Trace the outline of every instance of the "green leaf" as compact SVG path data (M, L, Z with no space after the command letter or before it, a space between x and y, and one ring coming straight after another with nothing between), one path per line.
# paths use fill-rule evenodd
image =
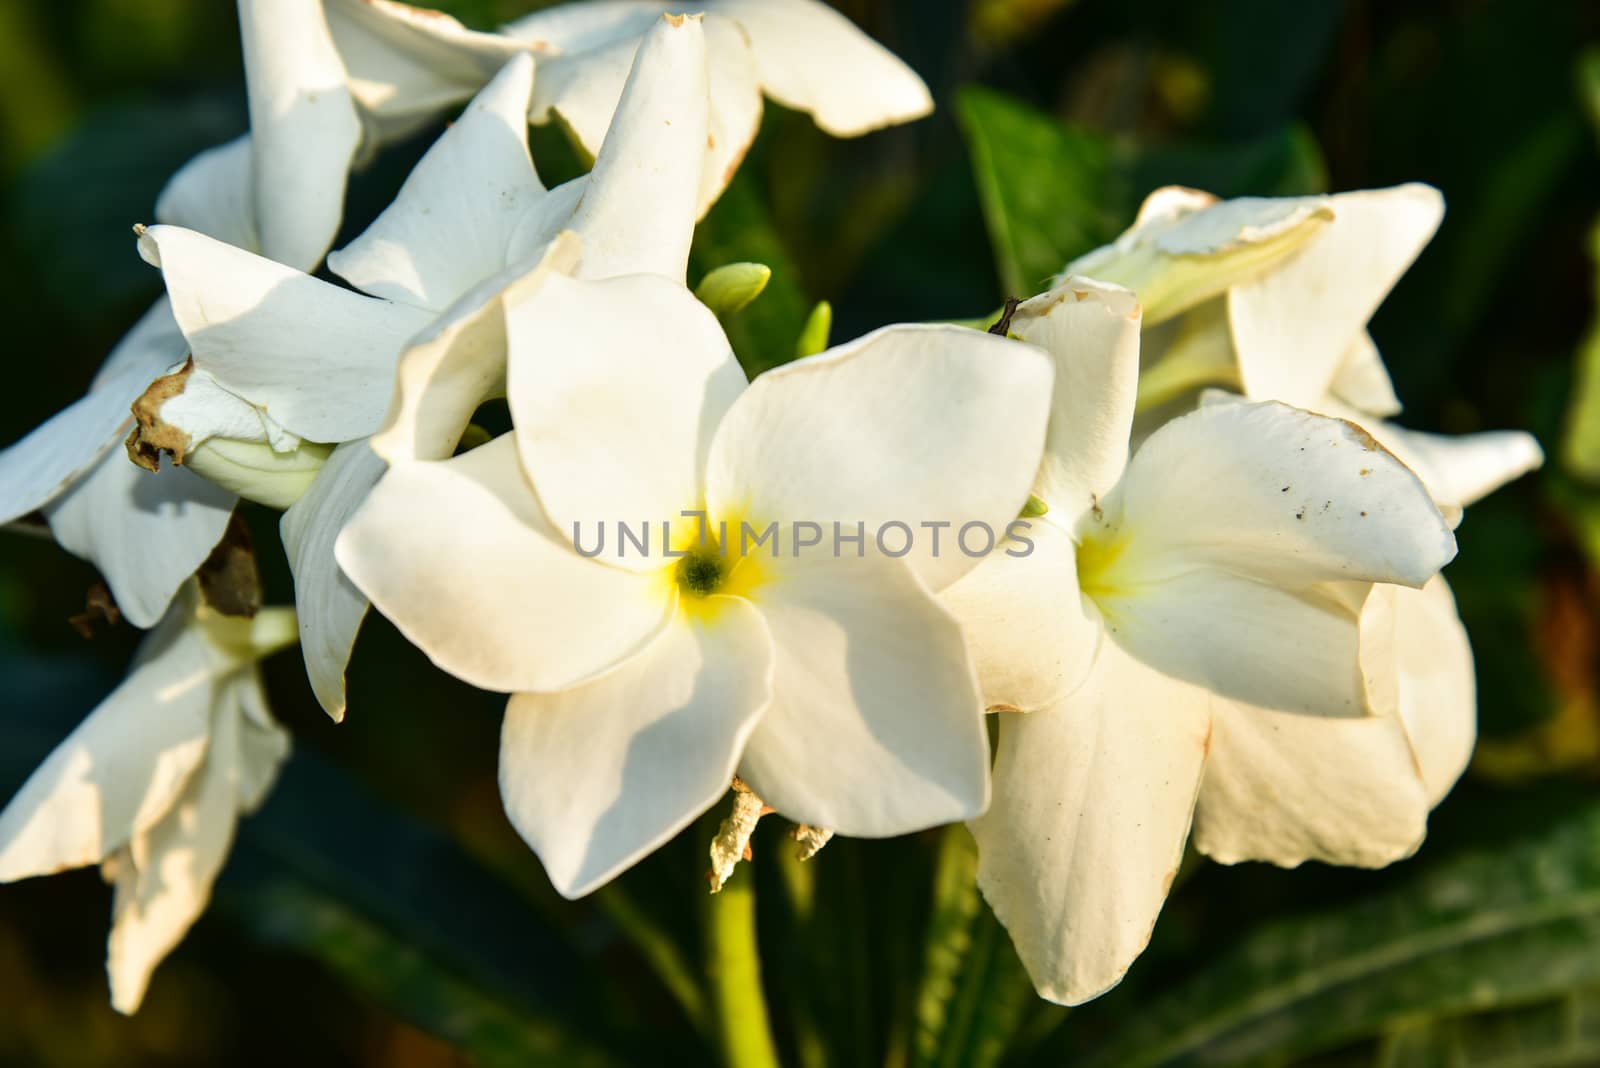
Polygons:
M1590 804L1562 822L1504 848L1478 848L1404 881L1394 889L1309 918L1261 927L1171 992L1119 1017L1117 1029L1079 1062L1088 1067L1279 1064L1367 1039L1387 1040L1431 1021L1441 1037L1478 1028L1466 1016L1558 1001L1600 982L1600 804ZM1408 1066L1428 1060L1387 1061Z
M1184 143L1143 148L1118 144L1104 135L1059 120L1005 94L974 87L962 90L958 106L1005 295L1025 297L1039 291L1074 258L1112 240L1132 223L1142 197L1162 185L1181 184L1204 189L1221 197L1303 195L1327 188L1326 167L1312 135L1302 126L1290 126L1263 138L1237 143Z
M1064 124L1007 95L971 86L958 96L957 112L968 143L984 213L994 248L999 276L1006 295L1024 297L1037 292L1072 259L1112 239L1130 220L1127 194L1112 187L1116 180L1108 140L1091 132Z

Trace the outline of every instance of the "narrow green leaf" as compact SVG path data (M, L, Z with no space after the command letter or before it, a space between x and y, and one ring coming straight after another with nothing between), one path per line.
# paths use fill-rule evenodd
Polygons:
M1600 983L1600 805L1591 804L1553 829L1501 849L1481 849L1420 873L1397 888L1314 917L1264 926L1170 993L1120 1017L1117 1029L1080 1062L1089 1067L1276 1064L1412 1026L1415 1021L1494 1011L1565 997L1572 991ZM1081 1039L1068 1030L1065 1049Z

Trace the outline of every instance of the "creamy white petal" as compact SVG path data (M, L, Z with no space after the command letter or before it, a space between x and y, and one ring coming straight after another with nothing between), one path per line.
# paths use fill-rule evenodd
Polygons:
M370 603L341 570L335 558L335 540L387 468L383 460L375 455L364 440L339 445L304 495L281 516L280 533L294 579L300 643L312 688L321 706L336 721L342 720L346 709L345 674L357 634Z
M977 523L1000 537L1025 504L1040 461L1048 418L1052 372L1049 358L1035 347L955 326L895 326L761 375L738 401L716 433L707 477L708 501L715 516L743 516L758 524L865 522L869 539L884 523L906 523L915 537L907 562L935 592L974 567L988 549L980 529L968 534L971 556L957 544L963 527Z
M1310 859L1348 866L1379 867L1410 855L1422 843L1430 803L1401 721L1388 715L1353 719L1325 719L1219 700L1215 703L1212 745L1195 817L1194 840L1197 849L1218 862L1267 861L1290 868Z
M545 194L528 153L526 111L534 77L533 60L524 54L507 65L428 151L409 176L396 199L358 239L328 257L329 268L368 294L429 309L442 311L475 286L504 269L510 261L509 240L522 216Z
M940 600L960 623L978 673L985 704L1032 711L1051 706L1084 682L1104 634L1097 614L1087 609L1078 590L1074 543L1064 530L1047 519L1031 519L1017 529L1018 537L1002 544L988 559L941 593Z
M713 17L707 20L705 28L707 47L712 58L709 69L710 110L709 127L700 175L699 214L703 216L727 188L759 133L764 104L754 55L746 33L739 23L728 19Z
M348 72L348 86L380 141L404 136L436 114L466 100L510 61L534 47L498 34L474 32L443 12L388 0L325 0L327 21L340 56Z
M1086 685L1056 708L1029 714L1002 713L991 808L971 825L979 846L978 886L1008 932L1041 997L1063 1004L1079 1004L1115 986L1146 945L1182 858L1211 733L1210 694L1151 670L1107 642Z
M1035 489L1068 527L1114 486L1126 465L1139 376L1140 305L1130 290L1069 276L1048 292L1025 302L1016 309L1011 332L1049 352L1055 367L1052 407L1043 461Z
M252 140L246 135L196 155L170 179L161 191L155 207L155 218L159 222L188 228L243 249L256 250L260 242L255 220L254 159Z
M1416 473L1442 507L1465 508L1512 481L1543 466L1544 454L1534 436L1521 431L1489 431L1460 435L1443 435L1414 431L1388 423L1378 423L1370 427L1377 438Z
M721 598L709 621L680 615L642 653L602 676L554 695L518 694L510 699L501 736L500 787L511 823L539 855L558 891L571 899L590 892L665 842L725 794L746 739L770 700L773 657L770 637L758 611L736 598Z
M123 616L136 627L149 628L160 619L178 589L210 554L225 531L237 497L182 468L168 467L155 474L133 465L120 449L107 453L90 472L44 508L53 536L63 548L98 567Z
M762 562L774 575L749 594L770 627L776 657L771 706L751 737L739 773L763 799L790 820L863 838L902 834L977 815L988 802L988 746L978 682L958 625L903 562L873 555Z
M745 387L744 376L714 315L681 285L645 274L592 282L552 275L534 292L507 309L509 404L523 466L552 522L566 535L580 526L593 533L601 521L659 527L705 501L702 473L717 425ZM637 569L657 569L666 562L659 545L646 557L602 553L599 560Z
M176 318L192 348L195 362L234 392L267 410L278 423L301 437L320 442L341 442L369 435L381 426L392 387L394 368L407 341L432 321L431 312L362 296L187 230L159 225L146 230L138 243L143 256L163 271Z
M1370 416L1391 417L1400 413L1402 406L1385 365L1369 333L1363 329L1356 337L1340 362L1329 388L1333 395L1356 410Z
M583 241L582 277L601 278L624 274L653 273L683 283L699 200L701 174L707 155L708 117L707 42L700 18L658 20L643 37L604 136L589 183L570 225Z
M1468 766L1476 740L1476 694L1473 656L1468 636L1457 613L1454 598L1444 578L1437 577L1421 590L1393 587L1393 657L1398 680L1398 711L1421 769L1429 805L1436 805L1446 796Z
M513 435L506 435L449 461L397 463L381 480L336 542L336 559L347 576L402 633L444 670L476 686L503 692L550 692L570 687L641 651L666 623L674 607L669 588L659 575L639 575L578 556L568 536L546 519L522 473Z
M322 0L238 0L254 152L255 217L263 256L295 268L309 270L322 258L337 233L342 216L346 179L363 135L354 100L346 84L347 75L324 16Z
M112 932L109 939L107 965L114 1009L130 1014L139 1008L154 969L178 944L204 910L232 842L238 814L242 718L234 701L225 694L212 716L212 747L202 768L192 778L173 810L162 820L133 839L108 867L115 883Z
M933 101L925 83L903 62L829 6L816 0L711 0L705 8L736 21L747 31L760 83L769 96L788 107L812 114L821 129L836 136L849 137L925 116L933 111Z
M1299 587L1322 581L1363 580L1421 586L1455 555L1455 540L1416 476L1356 425L1279 405L1231 401L1210 404L1171 422L1151 436L1134 457L1120 486L1105 503L1103 526L1120 531L1127 548L1117 559L1118 568L1147 567L1146 574L1178 573L1199 566L1222 566L1242 576Z
M477 408L487 399L505 392L506 342L504 303L516 304L540 287L551 272L571 273L579 259L579 243L570 232L555 239L532 266L520 265L489 279L463 297L409 344L399 363L394 393L383 429L370 440L375 453L392 462L413 459L444 459L451 454Z
M168 814L206 755L214 690L212 656L200 630L188 626L187 606L178 606L146 640L141 652L143 660L38 768L0 814L0 883L100 862Z
M1327 393L1343 359L1385 297L1435 233L1444 213L1443 199L1436 189L1413 183L1384 190L1353 192L1327 198L1335 219L1283 261L1229 291L1230 319L1246 395L1256 400L1276 400L1311 408Z
M160 423L185 435L182 456L186 461L190 451L214 438L251 443L264 443L281 452L291 452L300 445L301 439L281 426L262 408L241 397L204 368L193 367L181 379L181 391L174 393L168 391L169 382L163 382L157 391L164 397L154 409Z
M555 5L525 16L503 27L502 32L512 37L529 42L562 55L581 53L621 41L640 37L673 5L662 0L588 0Z

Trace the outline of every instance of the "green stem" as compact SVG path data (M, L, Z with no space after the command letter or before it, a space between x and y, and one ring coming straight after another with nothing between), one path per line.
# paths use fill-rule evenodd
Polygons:
M719 893L709 896L706 919L706 966L715 1013L715 1027L725 1063L733 1068L780 1068L762 986L752 872L748 870L729 882Z

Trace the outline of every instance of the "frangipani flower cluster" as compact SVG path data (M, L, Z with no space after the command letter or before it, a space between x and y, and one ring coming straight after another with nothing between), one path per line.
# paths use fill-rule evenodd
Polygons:
M1214 859L1382 865L1409 854L1469 757L1475 728L1471 652L1442 577L1463 507L1541 462L1536 443L1515 431L1448 440L1406 430L1366 321L1438 225L1443 205L1427 187L1280 200L1219 201L1191 190L1158 190L1120 240L1083 258L989 333L953 326L894 324L748 379L717 316L686 284L696 222L723 191L758 131L763 93L845 137L926 115L932 97L908 67L818 0L585 0L540 11L494 35L388 0L239 1L252 130L180 170L136 240L167 293L110 356L85 397L0 456L0 511L8 522L41 512L61 545L98 565L126 618L153 629L131 673L0 814L0 880L100 862L117 883L110 956L114 1004L132 1012L156 966L202 910L240 815L262 803L289 746L267 709L255 662L298 639L316 698L336 721L347 713L344 672L369 606L453 677L508 696L498 770L507 815L565 896L592 892L678 833L730 790L805 826L814 851L831 833L878 838L967 821L979 843L981 887L1045 997L1074 1004L1114 986L1146 942L1189 842ZM239 500L277 510L297 609L266 609L215 582L217 554L249 552L224 536ZM335 252L350 170L446 113L454 114L386 210ZM529 153L528 122L560 121L594 162L589 174L548 189ZM505 399L512 429L494 438L472 426L484 404ZM742 272L745 303L768 275Z

